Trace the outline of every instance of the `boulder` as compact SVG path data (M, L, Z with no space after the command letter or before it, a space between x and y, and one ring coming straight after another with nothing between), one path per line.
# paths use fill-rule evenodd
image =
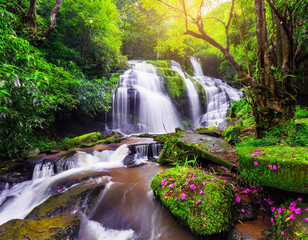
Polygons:
M163 151L160 155L158 162L164 164L182 163L188 159L190 160L194 159L199 158L203 159L201 164L206 160L210 161L230 169L234 168L234 154L236 154L234 148L225 141L219 138L193 133L189 133L185 132L180 135L172 137L164 143Z
M234 194L233 191L229 185L216 177L208 174L201 170L188 167L175 167L162 172L154 177L151 183L151 187L155 195L179 222L182 225L198 236L204 237L204 236L221 234L227 232L230 228L234 198ZM221 239L226 239L222 237Z
M307 148L303 147L272 146L260 148L261 147L244 146L236 148L238 155L239 172L245 180L255 186L264 186L276 188L288 191L303 193L308 193L308 171Z

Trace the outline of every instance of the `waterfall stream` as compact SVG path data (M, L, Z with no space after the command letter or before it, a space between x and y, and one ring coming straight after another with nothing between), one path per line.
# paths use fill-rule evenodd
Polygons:
M182 126L179 115L171 101L163 91L161 87L161 81L154 67L146 62L136 61L130 61L131 69L126 71L120 78L119 85L115 94L114 100L115 99L113 108L115 112L114 121L114 128L126 134L139 133L145 132L152 133L161 133L172 132L176 127L180 127Z
M195 58L191 57L191 62L193 67L194 73L194 79L202 84L204 88L206 96L206 113L200 116L196 124L197 127L203 126L207 127L214 126L218 126L224 121L228 114L228 110L231 106L233 101L239 101L241 97L241 92L233 88L226 83L219 79L209 77L203 75L202 69L200 65Z
M180 64L175 61L171 60L171 69L179 73L179 74L183 79L185 83L190 110L191 120L195 123L201 114L201 108L200 103L199 96L195 87L192 81L188 78L187 78L185 74L182 70Z

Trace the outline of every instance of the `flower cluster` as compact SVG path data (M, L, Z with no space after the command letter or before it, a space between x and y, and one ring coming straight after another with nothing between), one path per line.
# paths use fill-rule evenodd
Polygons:
M265 151L262 149L258 150L257 150L250 156L254 156L253 157L258 155L260 152Z

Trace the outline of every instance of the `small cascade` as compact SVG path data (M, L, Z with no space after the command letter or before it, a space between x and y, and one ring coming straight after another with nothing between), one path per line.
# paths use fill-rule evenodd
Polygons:
M126 159L128 164L139 164L144 163L148 160L158 159L160 153L163 146L163 144L159 143L149 143L151 144L147 144L133 145L129 146L130 152Z
M32 179L47 178L45 177L53 176L54 174L54 164L53 164L49 162L44 162L46 163L41 162L37 164L36 165L33 172Z
M213 126L217 126L223 122L227 116L228 110L231 106L233 101L237 101L240 100L241 92L231 87L226 83L219 79L204 76L200 65L195 58L191 57L191 61L193 68L195 74L194 79L202 84L205 90L206 98L206 113L199 118L197 123L197 127L203 126L208 127Z
M180 64L175 61L171 60L171 69L177 72L183 79L185 83L188 101L189 101L190 111L191 118L194 124L201 114L201 108L200 103L199 96L195 87L192 81L188 78L187 78L185 74L182 70Z
M145 62L137 61L130 61L131 69L126 71L121 75L120 80L114 99L113 105L114 113L113 120L114 128L126 134L147 132L152 133L161 133L172 132L177 127L182 127L177 111L170 100L161 88L161 80L157 74L155 69L152 65Z

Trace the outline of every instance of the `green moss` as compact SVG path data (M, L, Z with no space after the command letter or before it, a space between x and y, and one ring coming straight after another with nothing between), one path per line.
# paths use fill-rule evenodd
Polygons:
M148 60L147 63L151 64L156 67L163 68L170 68L170 61L166 60L159 60L155 61L151 60Z
M217 178L207 174L199 169L176 167L177 168L170 169L159 174L152 180L151 187L155 196L159 198L164 205L179 222L197 236L203 236L221 233L229 230L232 215L233 191L222 181ZM193 189L192 183L197 189Z
M284 190L304 193L308 193L308 173L307 148L303 147L289 147L285 146L263 147L263 150L256 156L250 156L260 148L245 146L247 147L237 147L239 170L242 177L250 183L256 186L267 186L277 188Z
M204 87L199 82L194 80L191 76L188 76L188 77L193 83L198 94L200 102L201 105L205 105L206 103L206 97Z
M83 145L90 144L88 143L99 141L97 140L101 139L102 135L100 132L94 132L86 134L74 138L66 143L65 147L68 149L75 148L79 147Z

